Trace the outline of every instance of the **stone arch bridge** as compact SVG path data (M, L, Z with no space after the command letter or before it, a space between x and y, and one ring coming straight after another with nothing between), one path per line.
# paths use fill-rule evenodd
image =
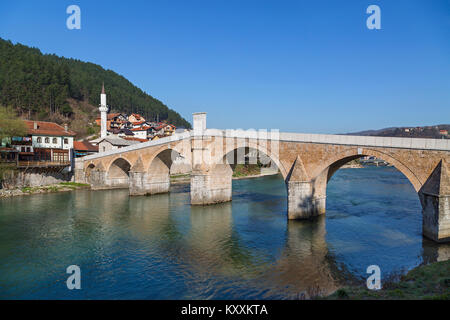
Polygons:
M75 181L91 184L93 189L129 188L131 195L144 195L168 192L170 187L169 170L174 159L181 156L192 164L191 183L191 205L204 205L230 201L232 196L232 167L237 163L248 161L249 150L257 150L262 159L269 159L276 164L285 181L288 195L288 219L301 219L310 218L325 213L326 203L326 186L331 177L341 166L350 161L365 156L374 156L390 163L407 177L419 196L423 211L423 235L438 242L450 241L450 139L389 138L385 137L288 133L260 131L225 130L206 129L206 113L195 113L194 118L194 129L168 137L76 159L75 166Z

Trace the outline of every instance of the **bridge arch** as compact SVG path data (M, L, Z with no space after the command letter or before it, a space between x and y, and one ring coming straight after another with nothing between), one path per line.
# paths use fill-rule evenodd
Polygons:
M234 165L244 162L239 156L244 156L251 151L257 151L256 160L262 156L269 160L267 163L274 163L284 176L285 171L278 160L270 156L259 146L250 144L245 146L237 146L229 150L226 154L221 153L217 154L212 157L212 163L204 168L197 174L194 169L194 174L191 180L191 204L200 205L225 202L232 200L232 178Z
M107 169L107 176L106 176L108 183L111 187L118 188L129 188L129 178L131 166L131 162L124 157L118 157L111 161Z
M267 148L260 144L256 142L250 141L246 141L246 146L237 146L231 149L224 153L219 153L212 158L212 165L213 163L212 170L218 169L223 170L222 165L227 164L227 158L230 153L236 153L238 149L242 149L244 148L251 149L255 150L269 158L278 168L284 179L286 179L288 175L288 172L284 166L281 162L278 155L271 153Z
M321 157L312 162L307 163L305 167L299 155L292 168L292 171L296 170L295 175L296 179L289 178L287 182L288 194L288 215L289 219L304 219L326 213L326 196L328 183L337 170L350 161L366 156L372 156L383 160L391 164L408 179L417 193L423 185L413 170L406 164L398 159L392 154L369 148L353 148L341 152L331 153L333 152L326 153L327 158ZM307 161L308 159L304 156Z
M170 169L175 159L180 156L186 159L191 159L186 155L185 155L183 151L176 147L173 147L166 145L157 150L153 155L146 160L144 166L146 172L151 173L157 170L161 170L168 173L170 172Z
M117 165L119 164L123 164L126 162L131 168L131 166L133 162L125 155L122 155L122 154L118 156L113 158L107 163L106 168L106 172L109 172L112 167Z
M358 159L367 156L372 156L383 160L391 164L407 178L417 192L420 190L424 182L422 182L413 170L400 160L393 155L373 149L363 148L359 154L357 150L349 150L333 155L320 165L316 169L312 171L311 176L313 181L319 183L328 182L337 170L350 161Z
M289 212L290 218L304 217L308 217L322 214L326 212L326 196L328 183L337 170L350 161L366 156L372 156L383 160L395 166L395 168L405 176L414 188L417 193L423 185L416 175L407 165L395 158L395 155L388 154L377 150L369 149L365 149L359 151L355 150L349 150L339 153L334 154L325 161L322 161L317 167L310 171L310 182L304 182L308 187L297 190L295 186L288 185L288 189L291 188L288 192L293 195L292 200L292 204L289 203L289 207L292 213ZM302 208L297 212L297 207Z
M169 192L170 184L170 170L174 162L181 154L176 147L172 148L169 144L156 149L150 156L139 156L139 157L131 168L129 184L130 188L130 195L145 195Z
M95 170L95 165L92 163L91 163L86 167L85 172L85 177L86 183L91 184L92 182L92 175L94 168Z

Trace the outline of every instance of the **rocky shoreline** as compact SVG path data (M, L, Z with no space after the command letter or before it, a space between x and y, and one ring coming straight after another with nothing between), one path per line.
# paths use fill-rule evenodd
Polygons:
M0 189L0 198L7 198L17 196L21 196L37 194L51 193L62 192L66 192L81 189L90 189L90 185L71 182L62 182L64 183L54 184L43 186L27 187L11 189Z

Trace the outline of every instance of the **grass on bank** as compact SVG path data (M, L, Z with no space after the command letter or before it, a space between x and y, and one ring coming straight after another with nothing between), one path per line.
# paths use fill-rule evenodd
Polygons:
M91 185L87 184L72 182L62 182L59 184L65 186L82 187L88 187Z
M259 165L255 164L247 164L249 165L241 164L237 164L234 169L233 173L233 177L243 177L247 176L258 175L261 173L261 169Z
M72 182L60 182L62 183L52 185L42 186L28 187L24 187L20 189L23 193L27 193L31 194L33 193L48 192L56 192L69 189L75 190L81 188L87 187L91 186L89 184L85 184Z
M189 178L190 177L190 173L186 173L188 174L176 174L170 175L170 178L173 179L185 178Z
M341 288L325 299L338 299L361 300L371 299L390 300L421 300L425 299L438 300L450 300L450 260L446 261L438 262L423 266L416 267L400 278L399 282L390 282L382 283L382 289L378 290L370 290L365 287L349 287Z

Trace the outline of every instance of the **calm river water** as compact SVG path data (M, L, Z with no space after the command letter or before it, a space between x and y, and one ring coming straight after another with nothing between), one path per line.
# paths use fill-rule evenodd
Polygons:
M37 195L0 200L0 299L279 299L295 299L301 291L328 293L346 283L365 283L367 266L374 264L381 266L382 279L406 271L420 264L445 258L450 250L450 245L439 245L422 238L422 219L419 199L408 180L393 167L371 167L362 169L340 169L330 181L327 191L327 213L325 217L310 221L286 221L287 204L285 187L281 176L275 176L233 181L233 202L225 204L193 208L189 204L189 185L173 186L170 194L129 198L127 190L93 191L83 190L65 193ZM68 290L66 268L70 265L78 265L81 269L81 290Z

